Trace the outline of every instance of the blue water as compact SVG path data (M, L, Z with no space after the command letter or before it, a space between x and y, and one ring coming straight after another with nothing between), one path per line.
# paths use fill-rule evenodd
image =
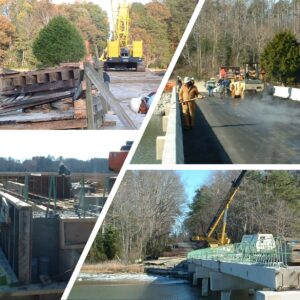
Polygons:
M91 276L81 276L80 281L75 284L68 299L75 300L205 300L220 300L220 293L215 293L206 298L201 297L201 292L200 287L193 287L189 281L164 277L158 277L143 275L126 275L113 275L99 276L95 275ZM232 294L232 300L250 300L251 298L247 296L247 291Z

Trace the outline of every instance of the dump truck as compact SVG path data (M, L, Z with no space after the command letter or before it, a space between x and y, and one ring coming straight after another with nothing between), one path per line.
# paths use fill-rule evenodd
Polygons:
M104 64L104 70L123 70L130 71L134 70L140 72L144 72L145 68L143 56L143 40L131 40L130 33L130 6L125 2L118 5L118 10L116 20L115 19L114 31L111 38L107 43L107 46L102 55L100 59Z

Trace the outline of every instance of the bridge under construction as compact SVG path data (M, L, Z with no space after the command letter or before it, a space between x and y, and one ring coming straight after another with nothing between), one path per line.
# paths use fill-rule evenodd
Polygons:
M296 248L288 248L282 239L278 238L275 239L270 236L262 235L260 240L253 241L249 240L239 243L216 248L202 249L193 251L188 254L188 269L193 277L193 285L201 285L202 296L208 296L209 290L221 292L221 300L230 300L231 294L233 290L247 289L255 292L256 300L295 300L300 298L300 266L290 266L288 262L295 261L300 261L299 251L300 247Z

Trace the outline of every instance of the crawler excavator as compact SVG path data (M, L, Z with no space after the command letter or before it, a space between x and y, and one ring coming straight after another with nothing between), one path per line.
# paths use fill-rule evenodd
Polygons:
M130 71L134 70L140 72L145 72L145 67L143 57L143 41L131 41L130 32L130 8L126 1L119 4L117 10L117 14L115 18L113 17L114 28L113 33L110 39L107 43L107 46L99 60L104 61L104 70L125 70ZM116 3L112 0L111 2L112 10L114 9Z
M211 248L225 245L230 244L231 240L228 237L226 233L227 225L227 214L230 207L245 175L247 171L243 170L240 174L237 179L233 181L231 187L224 200L219 208L217 212L214 216L204 236L193 236L191 241L198 242L203 247L211 247ZM222 232L217 234L216 230L218 226L223 219Z

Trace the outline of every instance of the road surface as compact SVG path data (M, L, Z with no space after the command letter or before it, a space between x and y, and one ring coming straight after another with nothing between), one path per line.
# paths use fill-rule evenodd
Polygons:
M184 142L185 162L188 164L216 164L220 163L249 164L291 164L300 163L300 103L295 101L275 99L268 95L260 96L246 96L244 100L240 99L232 99L228 97L224 99L217 97L206 98L205 100L197 101L197 116L196 127L191 130L184 130Z

